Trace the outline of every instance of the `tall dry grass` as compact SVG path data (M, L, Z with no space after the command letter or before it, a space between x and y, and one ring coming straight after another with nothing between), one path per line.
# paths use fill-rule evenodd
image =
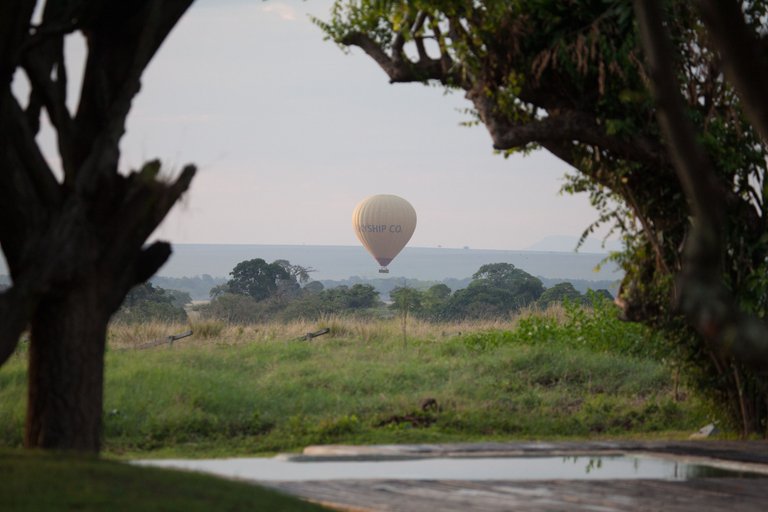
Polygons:
M111 323L108 335L108 346L114 349L131 349L152 342L166 339L170 336L192 330L193 335L180 341L186 345L207 344L238 344L280 340L291 340L325 328L330 328L329 337L367 342L403 337L403 320L400 315L389 318L364 319L339 315L333 315L316 320L296 320L288 322L271 322L248 324L232 324L217 320L192 319L187 323L148 322L144 323ZM528 308L505 318L451 322L430 322L410 316L405 321L405 339L435 340L463 334L514 329L520 319L534 314L562 321L565 317L565 309L558 304L542 311Z

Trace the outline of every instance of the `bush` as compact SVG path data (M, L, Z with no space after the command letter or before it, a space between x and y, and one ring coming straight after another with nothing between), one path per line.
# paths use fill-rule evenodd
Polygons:
M187 321L187 315L182 303L189 299L189 295L174 291L170 292L159 287L155 287L150 283L142 283L133 288L128 294L120 308L113 318L114 321L128 323L144 323L152 321L159 321L171 323L183 323Z
M647 357L659 360L664 359L667 345L659 334L655 334L648 328L640 324L623 321L619 318L619 308L601 294L590 292L588 296L591 306L565 301L565 318L561 319L534 311L519 318L514 329L507 331L495 331L468 335L462 338L464 345L474 350L483 351L492 350L503 345L513 343L521 343L529 345L554 344L575 348L584 348L594 352L607 352L639 357Z

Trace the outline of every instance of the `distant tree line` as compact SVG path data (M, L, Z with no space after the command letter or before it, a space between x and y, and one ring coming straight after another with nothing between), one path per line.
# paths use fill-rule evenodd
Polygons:
M386 307L374 285L358 283L327 288L319 281L310 281L309 275L314 269L293 265L288 260L279 260L269 263L261 258L240 262L230 273L231 279L211 290L211 302L197 308L202 317L240 323L274 320L282 321L301 318L317 318L333 314L378 315L394 312L408 312L424 319L438 321L503 317L526 307L548 307L553 304L567 301L577 304L586 304L586 296L578 291L571 283L561 283L546 289L541 280L508 263L496 263L484 265L475 273L467 286L454 292L443 282L421 290L410 287L396 287L388 294L392 303ZM612 299L607 289L598 292Z
M348 278L335 280L327 279L318 280L327 288L333 288L344 285L349 286L356 284L371 284L380 293L382 300L386 301L390 300L390 294L394 289L405 286L402 278L366 278L358 276L352 276ZM619 280L591 280L583 279L551 278L536 276L547 289L555 286L561 283L568 282L581 294L587 294L589 290L606 289L615 297L618 290ZM452 290L465 289L473 279L471 276L463 278L446 278L438 281L434 280L407 279L407 287L424 291L437 284L443 284Z
M178 290L188 293L193 300L209 300L211 289L226 282L226 278L220 277L212 277L209 273L190 277L176 277L154 276L149 281L157 287L169 290Z
M230 273L231 279L210 290L211 302L197 308L202 317L219 319L235 323L243 323L273 320L289 320L299 318L316 318L330 314L349 313L362 314L383 306L378 293L372 285L357 284L326 289L319 281L310 281L309 275L314 269L291 264L288 260L279 260L269 263L260 258L239 262Z
M589 304L588 296L581 293L570 283L566 282L557 284L550 288L545 288L539 279L508 263L485 264L474 274L468 286L453 292L446 284L437 284L423 291L412 288L403 287L397 288L390 293L393 303L389 306L392 310L409 313L425 319L448 321L466 319L497 318L506 316L527 307L535 307L544 309L558 303ZM610 299L613 298L608 290L602 289L595 293Z
M171 322L184 322L188 320L185 306L191 303L192 299L188 293L180 291L163 289L148 282L137 285L130 290L121 306L112 319L113 322L132 323L140 323L152 321Z

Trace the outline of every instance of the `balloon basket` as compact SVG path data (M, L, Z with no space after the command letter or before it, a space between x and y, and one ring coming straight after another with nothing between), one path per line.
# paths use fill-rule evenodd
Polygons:
M379 273L389 273L389 269L385 267L383 267L378 270Z

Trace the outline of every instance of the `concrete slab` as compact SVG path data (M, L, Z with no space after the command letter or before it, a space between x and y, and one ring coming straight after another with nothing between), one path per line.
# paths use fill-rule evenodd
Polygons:
M473 481L463 480L343 480L266 483L270 487L341 510L354 511L410 511L414 512L515 511L574 511L578 512L651 511L689 512L712 511L765 512L768 508L768 478L701 478L684 481L658 480L552 480L530 481L498 480ZM696 462L713 461L737 469L768 471L768 443L760 441L746 442L701 441L663 442L602 441L598 442L517 443L478 443L423 445L334 446L310 446L301 454L292 456L293 460L376 460L430 457L461 457L637 454L641 453Z

